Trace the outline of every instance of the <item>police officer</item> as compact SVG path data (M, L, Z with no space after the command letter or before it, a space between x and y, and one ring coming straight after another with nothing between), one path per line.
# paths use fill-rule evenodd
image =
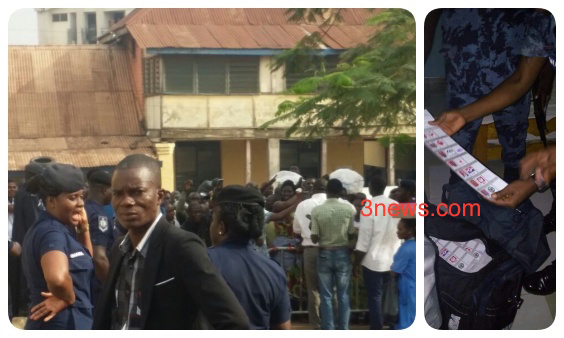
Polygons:
M104 206L111 202L111 176L108 172L98 169L94 169L87 174L87 179L89 187L87 200L85 202L85 207L90 227L90 234L93 250L93 258L95 266L96 278L94 282L93 293L93 299L94 306L98 295L101 290L102 284L105 280L109 267L108 255L114 240L114 227L112 218L106 212Z
M228 186L219 191L213 202L212 222L210 228L210 236L214 246L208 250L211 260L227 282L249 318L251 329L290 329L291 308L285 273L279 265L254 250L250 243L250 239L257 240L262 234L262 228L264 224L264 197L258 190L239 186Z
M28 232L23 243L23 270L27 280L31 299L30 316L26 323L25 329L90 329L92 325L91 287L94 276L94 268L88 221L84 207L83 199L85 186L84 176L78 168L70 165L55 163L46 166L45 170L29 182L28 190L41 198L46 209L40 212L36 222Z
M530 9L443 9L441 20L443 43L442 53L445 60L446 97L448 110L455 110L473 102L489 93L515 71L519 61L521 48L525 42L525 32L528 26L534 24L530 19L534 10ZM529 94L526 93L511 105L494 113L493 118L502 150L502 160L504 164L504 180L510 182L519 178L519 161L525 155L530 101ZM482 121L481 117L468 123L451 137L471 153ZM453 172L451 176L451 184L460 179Z
M30 162L25 168L25 182L19 186L14 199L14 218L12 234L12 241L22 244L27 232L35 222L40 211L43 207L39 199L34 195L27 191L28 182L35 176L43 172L44 166L36 162ZM27 283L23 274L21 266L21 257L13 257L9 263L9 281L12 294L12 312L14 316L27 316L27 310L29 303L29 292L27 289Z

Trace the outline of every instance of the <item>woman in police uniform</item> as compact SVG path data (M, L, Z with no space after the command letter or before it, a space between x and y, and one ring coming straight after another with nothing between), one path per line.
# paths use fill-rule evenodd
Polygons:
M92 259L92 248L89 232L89 227L84 207L84 192L85 184L82 171L70 165L56 163L47 166L42 174L36 176L29 184L28 191L39 195L46 209L40 213L36 222L26 235L23 245L22 264L30 292L31 304L30 315L24 329L91 329L92 321L91 286L94 275L94 267Z
M258 190L239 186L228 186L219 191L212 202L214 206L210 228L210 236L214 247L207 250L213 263L222 275L244 309L249 318L251 329L290 329L291 308L285 273L276 263L254 250L249 241L259 239L262 234L262 228L264 224L264 198Z

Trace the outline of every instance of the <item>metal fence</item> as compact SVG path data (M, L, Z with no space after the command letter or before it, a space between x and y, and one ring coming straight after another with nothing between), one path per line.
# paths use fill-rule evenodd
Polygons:
M279 259L275 259L282 267L286 274L288 282L288 287L292 308L292 314L307 314L308 297L304 271L304 265L301 252L300 254L296 247L289 246L287 247L270 247L268 251L271 257L276 254L280 253ZM351 275L351 285L350 289L351 311L356 313L363 312L368 312L366 296L363 279L361 276L355 277Z

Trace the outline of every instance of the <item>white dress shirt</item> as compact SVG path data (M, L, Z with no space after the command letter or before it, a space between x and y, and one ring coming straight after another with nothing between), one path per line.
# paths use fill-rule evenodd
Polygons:
M318 246L318 244L314 244L311 240L311 227L310 229L311 220L307 218L308 214L311 218L311 213L314 208L326 202L327 198L325 193L319 193L313 194L310 198L299 203L294 214L293 229L293 233L301 235L302 239L302 246ZM356 211L355 207L347 201L339 198L339 202L349 204L356 214Z
M397 202L387 197L381 195L371 198L371 212L370 216L363 216L361 213L359 232L356 250L361 251L366 253L361 264L370 270L380 272L389 271L393 262L393 257L401 245L401 241L397 236L397 225L401 219L394 218L388 214L388 209L390 204L397 204ZM384 213L382 206L376 208L377 216L374 212L376 204L384 204L386 209ZM368 215L367 205L363 212Z
M151 235L160 219L164 215L160 212L143 237L134 250L138 251L141 255L145 256L147 252L147 244L151 236ZM134 298L134 294L135 293L131 292L129 309L128 313L131 313L134 309L133 310ZM124 250L122 248L129 239L129 233L124 238L120 244L120 250ZM122 328L122 330L129 330L129 322L130 316L128 316L127 319ZM137 274L139 260L135 260L134 266L133 277ZM133 282L131 286L131 290L135 290L135 278L133 278ZM116 287L115 293L116 303L118 302L118 291ZM139 306L142 304L138 304L138 306L136 310L138 314L140 314L140 310Z
M12 237L13 225L14 217L14 213L10 213L9 211L8 216L8 238L11 239ZM10 201L9 199L8 204L13 206L14 204L14 199L13 199Z

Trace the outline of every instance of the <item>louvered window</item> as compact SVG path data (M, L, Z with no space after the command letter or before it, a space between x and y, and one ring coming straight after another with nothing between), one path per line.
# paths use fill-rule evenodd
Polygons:
M195 56L177 55L177 56L164 56L165 76L165 93L170 94L216 94L259 93L259 57L226 56Z
M226 60L221 57L200 57L197 62L198 82L198 92L204 94L226 93L227 76L226 71Z
M149 58L144 58L144 70L143 74L144 86L144 91L146 96L160 94L161 90L160 83L161 72L160 71L160 60L156 57Z
M314 76L319 75L321 68L321 61L318 57L306 71L294 72L288 72L285 77L286 81L286 90L291 89L292 86L299 81L305 78ZM339 56L335 55L324 56L325 67L326 73L335 69L339 61Z
M180 55L174 55L170 56L166 56L165 60L164 75L166 80L165 85L164 92L172 94L181 94L192 93L194 86L194 60L193 58Z
M229 65L229 75L230 93L259 93L259 57L238 57L230 60Z

